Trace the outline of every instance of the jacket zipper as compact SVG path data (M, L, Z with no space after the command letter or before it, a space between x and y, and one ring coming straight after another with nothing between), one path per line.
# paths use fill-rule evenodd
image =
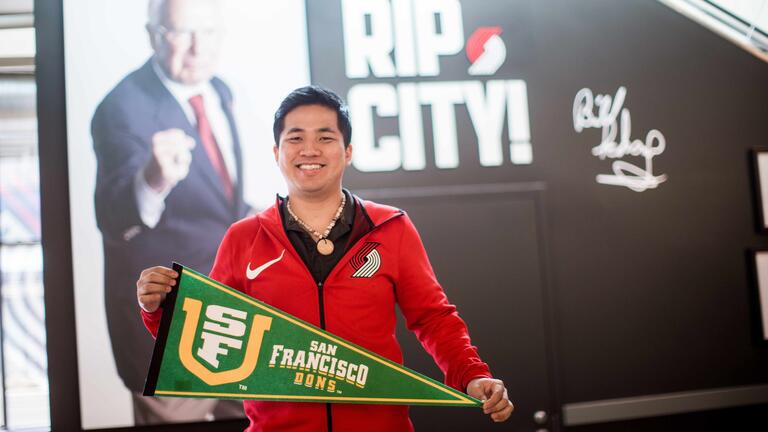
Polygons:
M371 233L386 223L405 214L401 212L388 218L379 224L375 225L349 248L347 253L345 253L331 270L323 281L316 283L318 291L320 325L321 329L326 330L325 321L323 287L325 281L332 276L339 265L353 248L363 240L370 236ZM332 432L332 411L330 402L326 404L327 431ZM293 247L285 232L281 226L281 231L292 252L299 261L303 263L301 258ZM314 282L314 278L305 264L304 267L311 280Z
M323 286L325 281L332 276L334 272L339 265L339 263L343 261L347 254L345 253L334 266L323 281L317 282L320 313L320 325L323 330L325 330L325 320L324 305ZM391 217L380 224L372 227L371 230L366 233L353 244L348 250L349 252L359 243L370 235L374 230L391 220L403 214L401 212L397 215ZM332 432L332 407L330 403L326 403L326 408L327 428L328 432Z
M323 285L323 280L317 284L318 292L319 306L319 310L320 326L325 331L325 323L324 308Z
M321 329L325 330L324 302L323 289L323 281L321 281L317 283L318 291L319 307L320 325ZM332 432L332 409L330 403L326 403L327 432Z

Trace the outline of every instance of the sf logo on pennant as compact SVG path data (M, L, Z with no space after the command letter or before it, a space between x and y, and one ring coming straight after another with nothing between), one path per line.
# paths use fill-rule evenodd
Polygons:
M205 309L205 314L202 329L198 332L202 309L202 301L188 297L184 299L183 310L186 314L179 343L179 358L184 367L208 385L219 385L241 381L250 376L256 367L264 333L270 329L272 318L257 314L253 314L250 332L246 340L247 312L218 305L208 305ZM239 365L225 370L223 363ZM194 346L199 346L195 352Z

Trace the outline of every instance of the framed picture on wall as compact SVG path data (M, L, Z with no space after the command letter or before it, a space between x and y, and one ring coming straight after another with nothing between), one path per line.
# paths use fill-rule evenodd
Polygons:
M759 230L764 233L768 233L768 147L760 147L752 149L752 154L755 182L758 225Z
M751 254L754 271L757 293L754 297L757 301L758 305L755 309L759 309L759 318L762 330L762 340L768 340L768 250L764 249L762 250L753 250Z

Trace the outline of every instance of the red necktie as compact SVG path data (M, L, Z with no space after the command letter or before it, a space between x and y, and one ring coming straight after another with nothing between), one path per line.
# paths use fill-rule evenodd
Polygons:
M221 180L227 199L232 203L234 194L233 185L224 161L223 157L214 137L210 123L206 115L202 95L197 95L190 98L189 102L193 109L197 120L197 127L200 138L209 159Z

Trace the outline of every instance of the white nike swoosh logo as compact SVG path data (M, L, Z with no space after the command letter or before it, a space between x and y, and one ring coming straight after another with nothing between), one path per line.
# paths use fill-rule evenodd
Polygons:
M249 280L253 280L262 272L269 267L282 259L285 251L284 248L279 257L268 262L262 265L255 269L250 269L250 261L248 264L246 271L246 275Z

